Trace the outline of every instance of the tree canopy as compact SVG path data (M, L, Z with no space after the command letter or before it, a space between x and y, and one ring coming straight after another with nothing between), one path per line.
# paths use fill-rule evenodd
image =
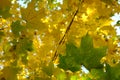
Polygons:
M0 0L0 80L120 80L120 35L116 33L120 32L120 18L115 23L112 17L116 15L120 15L120 0Z

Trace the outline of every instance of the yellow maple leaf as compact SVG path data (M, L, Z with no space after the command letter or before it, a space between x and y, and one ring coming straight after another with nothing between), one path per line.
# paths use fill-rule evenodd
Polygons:
M37 29L41 30L46 28L45 22L44 24L41 19L46 16L45 9L46 8L41 8L41 9L37 11L36 9L35 11L35 1L33 1L29 3L27 8L26 9L24 8L21 9L22 19L26 21L27 26L30 30L30 28L35 29Z

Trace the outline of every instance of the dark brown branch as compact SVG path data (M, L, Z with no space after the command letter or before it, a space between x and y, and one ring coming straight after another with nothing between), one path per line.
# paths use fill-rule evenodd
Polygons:
M79 6L81 2L82 4L83 0L81 0L81 1L78 5L78 7L74 14L72 19L69 24L63 36L59 42L57 47L58 49L59 44L60 46L64 40L66 35L69 31L73 22L75 17L77 14L79 10ZM57 48L56 50L52 59L52 61L56 60L56 59L58 55L57 53Z
M67 28L65 33L59 43L59 46L61 44L64 39L66 35L69 31L74 20L74 19L78 12L78 9L77 9L70 23Z

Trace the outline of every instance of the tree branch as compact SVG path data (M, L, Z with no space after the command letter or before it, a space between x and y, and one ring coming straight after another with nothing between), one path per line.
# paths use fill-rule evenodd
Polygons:
M77 14L79 10L79 5L84 1L82 0L81 0L78 5L78 7L74 14L73 13L73 18L71 20L63 36L59 42L56 50L52 59L52 61L56 60L56 59L58 56L57 52L58 46L62 44L63 43L66 36L70 29L75 17Z

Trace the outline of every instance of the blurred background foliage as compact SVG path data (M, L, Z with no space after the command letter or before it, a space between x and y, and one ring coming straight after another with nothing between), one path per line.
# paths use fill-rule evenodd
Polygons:
M120 0L0 0L0 80L119 80L120 78L120 47Z

